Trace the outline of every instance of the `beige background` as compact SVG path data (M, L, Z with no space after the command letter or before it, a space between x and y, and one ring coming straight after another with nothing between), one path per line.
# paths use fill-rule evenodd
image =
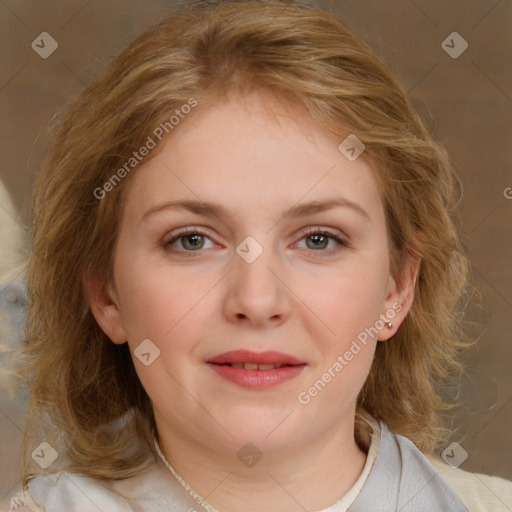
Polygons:
M463 378L460 396L464 406L456 413L455 424L459 429L452 437L469 453L461 469L512 478L512 273L510 269L512 250L512 200L505 197L506 187L512 187L511 161L512 101L512 3L508 0L324 0L318 5L337 14L375 49L394 69L433 132L446 146L456 164L464 188L463 215L460 234L472 260L472 280L480 293L466 316L468 333L481 337L477 347L467 358L467 375ZM22 276L7 274L25 247L22 227L29 222L29 192L41 150L38 139L51 117L88 84L110 58L153 22L170 13L176 4L169 1L72 0L66 1L5 0L0 3L1 68L0 73L1 144L0 231L0 271L2 282L19 281ZM22 407L3 398L0 404L0 501L17 483L16 459L22 428ZM48 59L42 59L31 47L32 41L43 31L50 33L60 46ZM454 60L441 48L441 43L455 30L469 43L468 50Z

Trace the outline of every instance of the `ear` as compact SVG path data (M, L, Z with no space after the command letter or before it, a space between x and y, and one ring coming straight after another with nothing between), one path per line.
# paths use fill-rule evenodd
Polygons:
M92 313L100 327L110 339L113 343L122 344L126 342L128 337L123 325L120 311L114 291L111 287L107 287L97 276L87 271L83 278L82 282L87 300Z
M384 323L384 327L379 333L377 337L378 341L385 341L392 337L397 331L411 308L413 303L415 286L419 272L421 260L420 255L410 255L402 271L400 278L400 283L397 283L393 277L389 276L388 286L386 299L384 303L384 309L380 317ZM391 328L386 327L387 322L391 322L392 326Z

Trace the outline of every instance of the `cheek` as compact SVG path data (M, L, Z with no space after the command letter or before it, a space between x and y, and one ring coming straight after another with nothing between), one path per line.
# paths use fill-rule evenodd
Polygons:
M142 263L138 265L134 260L132 264L119 267L122 277L120 281L120 294L123 298L122 304L122 311L123 323L128 331L134 338L147 337L165 341L173 333L176 328L188 323L194 315L197 303L205 296L212 285L207 279L196 279L181 272L179 268L171 269L166 269Z
M323 321L329 339L341 348L367 327L373 325L380 315L385 292L384 285L383 272L378 263L371 265L362 265L358 268L353 267L344 269L336 273L310 283L303 290L304 301L310 308Z
M355 400L366 379L372 363L377 342L375 326L381 312L382 301L378 300L383 292L379 284L378 276L367 274L364 279L357 275L342 276L336 283L331 281L317 297L314 310L319 312L324 326L319 327L318 320L313 335L320 353L318 363L313 372L311 384L313 385L312 394L323 394L318 403L324 403L326 408L333 404L341 406ZM319 335L320 329L329 335ZM330 329L326 332L324 325Z
M328 287L323 298L323 309L326 313L326 319L335 333L334 341L323 345L323 365L318 370L318 379L327 384L323 399L328 403L350 400L355 400L366 379L372 363L377 342L376 338L379 329L376 324L380 317L385 289L384 270L381 265L375 261L373 265L367 265L358 272L345 273L339 280Z
M323 409L327 411L333 406L336 411L350 404L354 404L367 377L370 369L374 354L375 344L368 343L367 345L359 344L359 347L351 346L347 347L347 350L340 351L328 363L322 370L315 380L313 385L322 401L324 405Z

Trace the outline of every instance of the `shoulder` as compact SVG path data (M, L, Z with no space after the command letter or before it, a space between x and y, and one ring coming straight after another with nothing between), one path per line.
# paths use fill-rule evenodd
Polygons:
M507 480L499 477L467 472L458 468L453 468L438 457L433 455L426 456L432 464L458 495L470 512L486 512L490 510L494 512L506 512L511 511L509 507L512 502L512 481Z
M381 495L388 497L394 494L396 503L404 503L404 509L413 512L420 510L442 510L476 512L503 512L510 511L509 505L512 501L512 483L502 478L463 471L449 466L437 456L423 453L406 437L393 433L381 421L381 440L379 452L375 464L373 481L369 478L370 497Z
M22 512L144 512L167 512L171 510L192 510L196 504L192 497L188 494L166 468L162 468L156 462L135 476L119 480L110 480L102 481L79 474L64 472L35 477L28 482L28 488L15 494L11 501L11 510Z
M64 472L34 477L28 483L28 488L17 493L11 500L11 509L16 510L34 512L96 512L100 510L104 512L133 512L134 510L123 497L110 490L99 481L80 475Z

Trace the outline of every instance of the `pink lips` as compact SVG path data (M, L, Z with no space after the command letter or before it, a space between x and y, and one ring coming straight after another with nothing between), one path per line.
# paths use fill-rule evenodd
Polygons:
M268 351L259 353L246 350L238 350L224 353L208 360L207 363L219 376L242 387L257 390L267 389L273 387L290 380L299 375L306 365L306 363L292 356L282 353L274 351ZM242 365L250 366L248 370L240 365ZM276 368L269 368L270 364L276 366Z

